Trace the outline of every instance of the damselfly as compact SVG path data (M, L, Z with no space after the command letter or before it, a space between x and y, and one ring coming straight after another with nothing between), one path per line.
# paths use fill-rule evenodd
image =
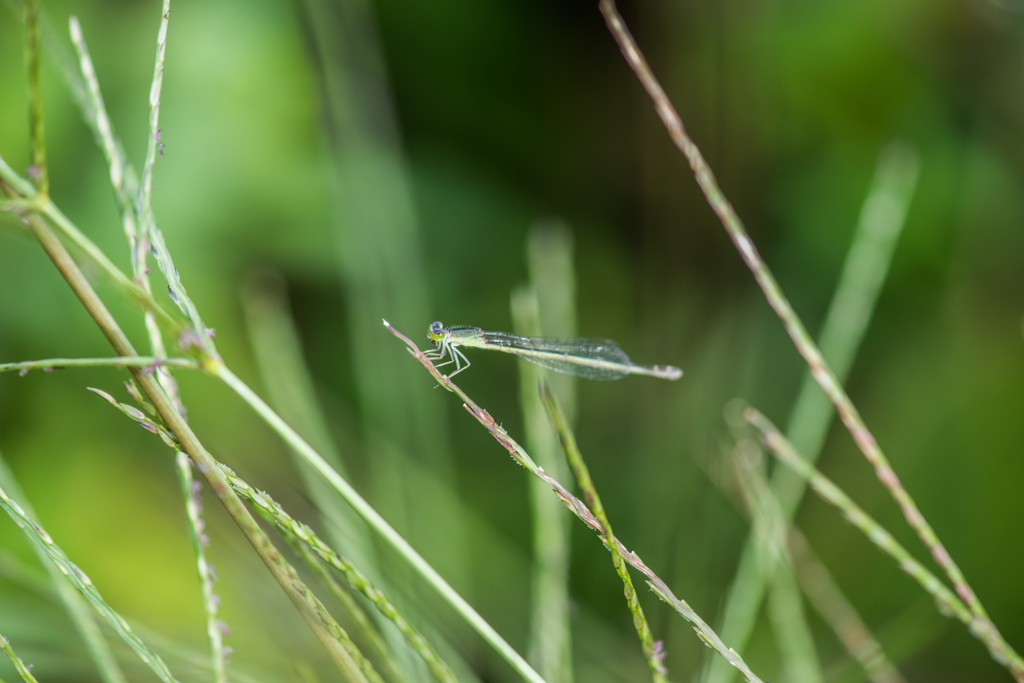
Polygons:
M434 367L440 367L452 363L456 366L450 377L467 368L471 364L459 347L484 349L510 353L548 369L582 378L600 380L616 380L631 374L642 374L675 381L682 376L682 371L677 367L641 365L633 363L617 344L611 340L579 338L571 339L528 338L501 332L489 332L476 327L461 326L444 327L439 320L431 324L428 337L436 348L426 354L432 361L448 360Z

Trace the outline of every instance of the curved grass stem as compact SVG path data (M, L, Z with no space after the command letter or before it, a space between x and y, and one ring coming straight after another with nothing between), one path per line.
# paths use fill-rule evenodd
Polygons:
M0 648L10 659L19 675L25 683L37 683L37 681L29 669L14 651L6 637L0 635Z
M671 138L687 159L699 186L762 290L769 304L782 321L789 336L809 367L811 374L835 407L839 416L861 451L875 469L876 475L899 505L907 521L928 549L938 565L942 568L967 606L987 631L998 632L978 598L961 571L900 481L880 447L834 373L813 341L753 243L735 210L726 198L698 147L687 135L681 119L654 75L611 0L601 0L599 6L609 28L627 61L652 99L656 110Z
M764 415L752 408L746 408L744 418L761 433L765 445L774 455L804 478L821 498L839 509L847 520L865 534L872 543L897 561L901 569L913 578L936 600L942 613L952 615L966 625L971 633L984 643L995 660L1008 669L1017 681L1024 681L1024 659L990 626L991 622L973 613L965 603L916 559L887 531L857 505L849 496L802 457L791 444Z

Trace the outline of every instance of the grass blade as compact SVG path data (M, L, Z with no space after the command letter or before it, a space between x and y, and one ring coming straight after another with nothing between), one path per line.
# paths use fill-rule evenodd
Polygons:
M847 520L865 534L872 543L897 561L901 569L917 581L937 602L941 613L953 616L965 624L973 635L984 643L995 660L1010 670L1016 680L1024 681L1024 661L991 625L988 620L973 613L964 602L919 562L882 527L856 504L840 489L800 455L771 422L755 409L747 408L744 414L745 419L761 432L766 447L783 462L807 480L809 484L822 499L840 509Z
M36 544L32 544L33 549L47 573L56 598L62 603L97 669L104 683L126 683L125 677L118 664L89 607L65 576L51 560L45 551ZM7 465L6 460L0 455L0 487L7 491L13 500L17 501L30 520L37 517L21 488Z
M126 620L111 608L103 599L98 590L91 581L67 556L40 525L32 520L23 509L0 487L0 506L25 533L34 546L44 552L47 556L99 613L164 683L177 683L160 657L149 650L145 644L131 629Z
M13 650L7 638L0 634L0 649L9 657L24 683L38 683L31 673L29 669L17 655Z

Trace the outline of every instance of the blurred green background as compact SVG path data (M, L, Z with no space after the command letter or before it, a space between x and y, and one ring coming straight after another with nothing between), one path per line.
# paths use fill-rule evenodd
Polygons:
M241 300L255 272L281 272L331 434L357 487L517 649L525 652L529 617L531 535L526 473L379 327L382 316L422 345L431 320L510 331L509 294L527 278L525 243L532 225L553 216L574 233L579 334L616 339L636 362L675 364L687 373L677 384L642 378L578 384L578 439L619 537L707 620L715 625L749 525L705 472L727 435L721 408L737 395L785 425L804 368L623 60L593 3L214 0L173 5L160 123L166 156L157 160L153 206L182 277L234 371L262 392ZM921 177L879 306L847 387L901 477L1011 644L1024 648L1024 459L1024 40L1024 3L1012 0L715 1L624 3L622 13L732 202L812 334L820 327L881 148L899 138L919 152ZM48 530L118 609L171 650L205 648L200 596L169 450L85 390L88 385L124 395L115 369L0 375L0 446ZM796 521L908 681L1010 680L960 624L939 616L922 590L827 506L808 496ZM320 647L214 498L206 506L234 669L266 681L335 677ZM37 245L10 216L0 216L0 361L108 355L109 347ZM64 43L69 13L79 16L114 125L139 169L145 150L158 2L46 2L43 6ZM571 581L576 681L641 681L649 677L617 579L595 534L573 520ZM52 195L59 206L124 269L128 255L105 163L51 61L43 72ZM211 378L180 373L191 424L213 453L302 519L314 520L317 512L282 444L230 393ZM0 628L42 681L96 679L60 607L18 579L12 558L33 562L18 528L0 519ZM21 172L29 165L23 33L15 13L0 11L0 155ZM845 431L832 426L821 467L925 562L925 553ZM483 681L516 681L516 675L395 559L385 563L404 603L421 611ZM523 433L515 362L506 356L473 352L459 384L517 439ZM701 667L706 650L683 620L644 589L640 595L674 681L688 681ZM827 681L863 679L825 623L810 617ZM763 620L745 654L756 673L779 681L772 631ZM141 317L100 279L100 291L142 347ZM152 677L125 655L132 680Z

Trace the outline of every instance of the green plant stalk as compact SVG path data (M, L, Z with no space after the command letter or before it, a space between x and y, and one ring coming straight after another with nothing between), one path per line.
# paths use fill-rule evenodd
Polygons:
M820 347L840 381L845 381L868 326L902 228L915 186L919 164L913 151L898 143L891 143L881 152L872 184L863 204L857 227L821 332ZM756 539L751 538L745 544L723 612L722 633L742 650L752 633L767 584L767 576L756 562ZM834 412L828 398L821 393L814 378L807 373L791 413L787 435L800 451L814 461L821 452ZM806 487L805 481L788 468L778 467L773 470L771 485L786 520L792 520ZM708 683L728 683L734 673L716 660L710 660L705 679Z
M301 581L294 569L280 554L225 481L214 461L156 380L138 368L128 368L139 385L152 402L161 419L177 437L232 517L308 624L343 671L359 673L333 634L340 628L324 607ZM58 238L38 215L28 215L27 220L39 242L119 355L137 357L134 348ZM350 675L351 680L358 681L361 677Z
M204 537L203 533L204 523L201 517L198 489L194 489L190 458L182 451L177 451L175 463L182 494L185 501L189 535L197 563L197 572L199 577L207 626L207 635L210 643L212 664L215 683L226 683L226 654L223 644L223 634L217 618L218 607L213 585L214 577L206 558Z
M831 627L848 652L861 666L874 683L906 683L859 615L843 594L826 568L820 561L798 529L790 527L788 543L792 559L794 574L808 600L814 608Z
M681 119L651 71L611 0L600 0L600 8L627 61L654 102L656 111L666 127L671 138L687 159L699 185L773 309L782 321L795 346L808 365L813 377L829 398L859 448L875 469L876 475L899 505L907 521L945 572L961 596L986 630L997 631L973 590L893 470L877 442L790 304L750 238L737 214L724 195L698 148L685 132Z
M487 411L481 408L462 390L436 368L428 357L406 336L384 321L386 328L408 346L408 352L423 365L439 384L456 394L464 403L464 407L509 453L514 460L553 489L555 493L571 512L592 528L600 532L602 528L599 521L584 503L548 473L536 465L525 450L493 419ZM645 575L652 590L690 624L702 641L725 658L742 673L749 683L764 683L752 671L736 651L728 647L708 624L684 601L675 596L666 583L644 564L637 554L628 550L617 538L611 537L622 557L636 569Z
M660 643L655 643L632 582L626 563L615 539L611 526L596 488L568 423L555 398L546 385L542 383L539 390L552 424L558 436L571 469L588 504L600 525L602 539L611 552L612 562L624 585L624 594L633 617L634 626L639 637L655 683L667 683L667 670L663 664L664 654Z
M823 679L821 667L800 597L799 587L792 573L792 564L786 544L788 520L783 515L778 501L773 494L763 471L763 458L760 447L748 438L741 438L735 444L733 461L739 486L747 505L752 524L752 535L755 539L760 570L772 583L773 589L768 600L768 612L782 659L787 680L791 683L820 683Z
M0 635L0 649L9 657L17 671L25 683L37 683L36 679L31 673L29 669L17 655L13 650L7 638Z
M38 191L42 197L49 197L49 183L46 156L44 114L40 78L39 11L38 0L27 0L24 4L24 17L26 33L26 63L28 75L28 88L32 166Z
M362 607L353 597L332 575L322 559L306 544L279 525L278 529L286 540L303 559L321 581L342 605L369 642L379 662L387 666L389 679L393 681L406 681L406 676L398 667L388 648L386 643Z
M125 678L87 603L56 565L51 560L43 548L35 544L30 544L49 577L49 581L35 587L43 589L48 596L51 587L56 597L63 605L97 668L104 683L127 683ZM0 488L4 489L13 500L19 503L26 516L34 521L37 517L20 486L15 479L4 458L0 455ZM30 577L23 575L26 580Z
M125 641L164 683L177 683L161 658L150 650L131 629L127 622L105 602L99 592L86 574L74 564L41 526L32 520L18 504L10 498L4 490L0 487L0 505L12 519L27 535L31 543L46 553L49 558Z
M327 464L319 454L254 392L222 363L210 368L210 372L221 380L255 411L270 427L329 483L375 531L379 534L511 665L525 678L536 683L543 683L544 679L490 626L392 526L343 478Z
M897 561L901 569L917 581L937 602L942 613L954 616L966 625L972 634L984 643L995 660L1008 669L1017 681L1024 681L1024 661L1002 637L998 632L987 627L990 622L971 612L966 604L920 563L882 527L833 483L802 457L766 417L753 408L746 408L744 418L760 432L767 448L783 462L807 480L811 487L822 499L840 509L847 520L865 534L871 542Z
M153 356L143 356L141 357L84 358L59 358L9 363L0 363L0 372L17 371L24 373L33 370L51 371L72 367L135 367L144 368L162 365L191 369L198 369L199 365L195 360L187 358L165 358Z
M534 558L529 655L531 660L549 683L571 683L573 679L569 592L568 588L569 554L571 546L569 522L557 500L551 497L547 485L539 479L530 478L530 499L533 512ZM520 402L527 442L538 463L557 478L563 479L566 466L558 451L558 442L545 415L544 406L537 391L546 373L540 366L520 359L518 365L520 384ZM511 299L514 334L529 337L542 337L537 291L531 285L514 290Z
M283 531L296 537L306 544L329 565L339 571L353 588L359 591L386 617L398 628L409 644L425 662L435 679L444 683L455 683L455 678L448 667L428 643L381 591L368 581L364 575L322 541L309 527L294 520L267 494L253 489L230 470L222 465L222 469L231 486L267 519Z

